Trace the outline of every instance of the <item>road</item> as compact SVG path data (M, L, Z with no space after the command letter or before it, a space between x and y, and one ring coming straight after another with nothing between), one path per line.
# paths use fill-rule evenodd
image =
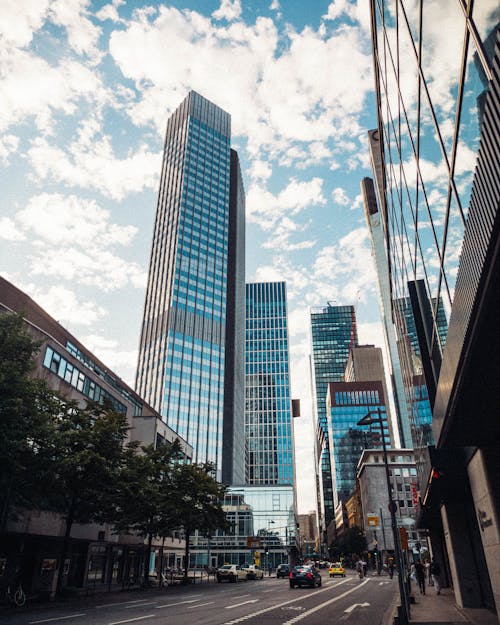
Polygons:
M388 612L397 591L397 578L391 580L387 577L369 576L362 581L350 573L344 578L329 579L324 571L322 587L316 589L300 588L290 589L287 579L268 578L233 584L220 584L214 583L185 587L172 587L162 590L135 591L77 599L63 604L32 606L0 612L0 625L129 625L233 625L322 625L333 622L344 625L382 625L389 622Z

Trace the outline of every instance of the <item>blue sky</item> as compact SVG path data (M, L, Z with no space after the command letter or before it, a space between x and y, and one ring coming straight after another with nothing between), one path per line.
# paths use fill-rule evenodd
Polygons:
M2 85L0 92L0 162L2 185L0 220L0 258L2 275L27 292L124 379L133 384L160 169L163 134L167 117L193 88L232 114L233 144L240 154L247 198L247 281L285 279L288 285L293 397L301 398L303 418L296 422L300 512L313 508L311 396L309 386L309 307L331 302L357 305L360 341L381 344L374 274L359 188L361 178L370 174L366 132L375 125L368 1L210 0L176 2L59 0L3 0L0 30Z

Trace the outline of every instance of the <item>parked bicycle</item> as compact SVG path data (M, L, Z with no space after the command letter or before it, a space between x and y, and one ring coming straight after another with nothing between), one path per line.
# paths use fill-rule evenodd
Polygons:
M5 592L5 597L7 603L21 607L25 604L26 600L26 595L20 584L15 590L8 586Z

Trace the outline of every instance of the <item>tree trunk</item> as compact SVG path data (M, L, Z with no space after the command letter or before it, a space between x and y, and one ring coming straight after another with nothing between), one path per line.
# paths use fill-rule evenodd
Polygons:
M64 568L64 564L68 551L69 544L71 531L74 520L74 505L73 502L66 518L66 523L65 534L61 551L60 560L58 570L57 593L59 594L62 589L63 576Z
M183 584L187 585L188 581L189 556L190 550L189 551L190 530L185 530L185 550L184 561L185 559L184 567L184 571Z

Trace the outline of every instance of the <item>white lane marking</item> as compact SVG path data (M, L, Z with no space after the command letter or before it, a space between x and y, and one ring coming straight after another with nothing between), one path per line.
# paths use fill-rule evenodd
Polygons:
M225 606L225 609L231 609L243 605L251 603L254 603L258 601L258 599L252 599L254 600L249 600L235 604L227 606Z
M382 581L377 584L381 586L384 585L392 583L387 581L386 581Z
M262 593L265 593L276 592L276 589L272 589L268 590L263 590Z
M146 615L139 617L114 622L107 624L110 625L122 625L122 624L141 620L149 618L151 618L156 615L152 614L149 614L151 615Z
M283 625L292 625L316 612L325 607L337 601L353 592L364 585L371 580L367 579L365 581L358 585L358 587L350 589L339 595L308 610L302 614L282 624Z
M267 612L277 609L281 607L304 599L304 595L301 595L295 598L260 610L254 613L246 615L225 623L224 625L234 625L238 623L243 622L249 619ZM325 587L320 590L313 592L307 594L306 597L314 596L332 589L345 583L348 580L343 580L334 585Z
M366 602L362 603L356 603L352 605L343 612L347 613L351 613L356 607L366 607L370 606L370 604Z
M126 609L140 608L152 605L156 605L158 602L159 601L154 601L152 602L145 603L130 605L126 606L125 610Z
M213 601L209 601L211 602L207 602L200 604L193 605L191 606L187 606L187 609L191 609L200 607L216 603Z
M139 600L128 601L103 604L94 606L94 608L98 609L100 608L116 606L120 605L135 604L145 602L148 600L146 599L141 599Z
M168 607L175 606L183 604L194 603L198 601L198 599L194 599L192 600L188 600L177 602L165 604L160 605L155 608L158 609Z
M84 616L87 615L84 613L77 613L79 614L75 614L57 617L33 621L29 621L30 625L34 625L34 624L50 622L56 621L73 618Z
M245 597L250 596L250 593L246 593L248 594L239 595L231 597L234 599L241 598Z

